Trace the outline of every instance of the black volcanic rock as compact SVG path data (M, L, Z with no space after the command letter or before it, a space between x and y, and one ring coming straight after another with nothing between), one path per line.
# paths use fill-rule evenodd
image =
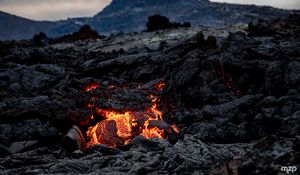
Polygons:
M300 22L300 14L290 14L288 18L284 20L279 18L268 21L260 20L258 22L254 23L249 23L249 36L270 36L275 34L280 35L290 35L296 37L300 37L300 30L299 26Z
M158 15L148 16L147 29L149 31L155 31L155 30L171 28L171 23L168 18L163 16Z
M167 17L159 15L148 16L148 21L146 25L147 25L147 31L152 32L152 31L156 31L162 29L168 29L182 27L191 27L191 24L187 22L183 23L183 24L175 22L170 22L170 21Z
M49 44L49 40L46 34L42 32L38 34L36 34L34 35L32 40L34 45L39 46L45 46Z
M260 21L258 25L269 23L274 32L261 35L250 35L251 29L243 30L233 27L211 28L182 28L157 31L114 35L101 40L86 40L64 43L57 43L42 47L30 46L31 41L14 41L0 42L0 116L0 174L62 174L66 173L83 174L238 174L279 174L282 166L299 166L300 104L299 72L300 68L300 40L296 33L299 28L298 18L291 17L272 21ZM61 145L61 137L76 123L88 141L86 127L95 125L103 117L98 115L90 116L96 110L88 107L96 106L119 111L133 109L136 121L142 121L147 113L140 114L136 110L141 110L154 101L148 98L149 93L161 97L155 106L163 113L164 122L150 122L149 125L165 128L174 124L180 129L178 137L171 142L159 138L147 139L137 137L126 145L111 149L102 145L96 145L83 152L77 150L68 155ZM105 135L104 141L124 143L115 132L114 120L106 120L103 124L112 132ZM153 92L150 87L161 81L165 81L165 88L158 92ZM88 83L97 83L97 88L86 91ZM124 52L115 52L123 47ZM163 41L166 47L159 47ZM70 111L74 111L71 117Z
M94 39L100 39L104 37L100 35L99 36L98 32L92 29L91 28L89 25L83 25L79 30L78 32L75 32L71 34L60 37L56 39L55 38L55 42L73 42L81 40Z

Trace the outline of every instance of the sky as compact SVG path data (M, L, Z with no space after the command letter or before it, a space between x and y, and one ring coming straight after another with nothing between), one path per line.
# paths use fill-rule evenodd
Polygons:
M79 17L92 16L100 11L112 1L110 0L0 0L0 11L6 12L31 19L40 20L55 20L66 19L69 17Z
M111 0L0 0L0 11L6 12L20 16L36 20L55 20L66 19L70 17L81 17L92 16L99 12L106 6L110 4ZM300 0L210 0L217 2L222 2L246 4L268 5L280 8L291 9L300 9Z

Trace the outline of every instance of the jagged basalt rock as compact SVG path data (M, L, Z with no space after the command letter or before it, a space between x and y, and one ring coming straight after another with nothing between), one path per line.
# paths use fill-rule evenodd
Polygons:
M148 30L146 31L151 32L159 30L175 28L184 27L191 27L191 24L187 22L183 23L184 24L174 22L170 22L170 21L167 17L159 15L148 16L147 29Z
M63 36L58 38L54 40L54 43L67 42L73 42L81 40L84 40L93 39L93 40L105 38L103 36L99 35L97 31L93 30L89 25L83 25L79 30L78 32L74 32L73 34Z
M300 133L299 122L300 101L299 74L300 57L299 22L296 14L288 18L272 21L261 21L252 25L245 31L234 28L188 28L168 29L155 32L147 32L115 35L99 40L66 41L37 47L30 41L22 41L0 42L0 174L56 174L60 173L99 174L225 174L231 171L240 174L279 174L278 167L299 165L299 137ZM118 134L115 120L106 120L106 115L98 112L96 106L102 110L118 112L121 116L127 111L134 112L138 127L150 115L149 110L161 111L163 120L152 120L148 122L149 128L165 129L165 139L152 138L148 139L138 135L140 129L133 130L134 137L125 144L125 139ZM84 151L72 149L68 152L63 147L62 138L73 125L77 125L86 141L90 143L93 138L87 134L88 129L101 122L98 133L104 133L107 137L96 137L102 142L111 146L95 144L90 146ZM272 32L263 33L260 25L269 26ZM151 95L160 97L153 106ZM180 129L179 134L174 134L176 126Z
M249 36L258 36L256 37L263 36L270 36L275 35L288 36L299 37L299 24L300 20L299 19L300 15L296 13L294 14L290 14L287 20L277 19L267 21L263 20L259 20L257 23L253 24L254 23L249 23Z
M32 40L34 45L41 46L47 46L49 44L49 40L46 34L41 32L41 33L34 35Z

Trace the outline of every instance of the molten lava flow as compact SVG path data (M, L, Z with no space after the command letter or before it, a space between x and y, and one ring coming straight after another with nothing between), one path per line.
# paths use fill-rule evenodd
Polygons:
M179 133L180 131L178 127L174 124L172 125L171 126L176 133Z
M130 139L132 130L132 122L133 124L132 118L130 112L120 113L112 111L108 111L100 109L98 109L98 113L103 116L105 116L106 120L112 120L116 122L117 131L117 135L125 139L125 142Z
M156 127L149 127L149 120L147 120L144 125L146 127L141 131L143 132L139 135L141 135L146 138L164 138L163 134L163 130Z
M156 90L161 91L162 91L165 86L165 83L162 81L158 82L160 83L155 84L155 86Z
M101 86L97 83L92 83L94 84L91 84L83 89L85 90L83 91L87 92L91 91L100 87Z
M158 108L158 104L160 100L158 96L153 95L149 95L147 98L151 100L151 106L150 106L144 110L136 111L129 111L121 112L111 109L96 107L95 108L97 115L103 116L105 120L99 121L96 125L89 128L86 135L90 138L89 146L96 144L105 144L114 147L119 145L126 144L130 141L136 136L140 135L146 138L166 138L165 134L166 130L178 133L179 129L175 126L170 126L163 121L163 114ZM160 82L154 85L156 92L162 91L165 86L164 82ZM88 106L89 108L93 108L95 106L89 103ZM91 86L85 89L89 89L96 86Z
M133 129L136 128L139 130L139 134L147 138L163 138L163 130L156 127L149 127L149 121L162 120L162 112L157 109L157 105L158 99L151 95L150 97L152 100L152 106L148 112L139 112L127 111L123 113L118 112L113 110L97 109L97 113L105 118L104 122L105 121L114 121L116 124L117 132L117 136L123 139L125 144L133 139ZM108 144L101 141L101 136L97 135L97 130L103 126L100 122L96 125L88 129L87 134L91 139L91 144ZM138 120L143 121L142 118L145 118L145 120L142 124L138 124ZM113 145L108 146L115 146L115 144L111 144Z
M148 119L144 124L144 127L141 134L140 135L144 136L146 138L163 138L163 130L160 129L156 127L149 127L149 122L155 120L163 120L162 117L163 116L162 112L157 109L157 106L158 98L157 98L152 95L150 95L150 97L152 101L152 106L150 110L153 115L152 118L150 115Z

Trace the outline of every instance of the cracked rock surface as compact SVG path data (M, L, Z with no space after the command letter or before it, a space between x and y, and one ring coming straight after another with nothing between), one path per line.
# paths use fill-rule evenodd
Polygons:
M36 46L30 41L22 41L0 42L0 174L214 174L277 174L281 166L299 166L300 134L300 32L300 15L291 15L287 18L271 21L260 21L243 30L232 27L216 28L183 28L153 32L123 34L116 36L105 37L99 40L90 40L52 44L42 47ZM82 89L91 82L99 82L102 88L114 85L126 85L126 88L117 89L110 94L103 92L99 98L102 106L109 107L121 111L128 108L138 110L150 102L142 98L145 92L129 88L140 85L145 89L152 84L163 79L167 86L162 92L159 108L164 113L165 121L161 126L174 122L180 130L178 138L170 142L160 139L146 139L140 136L134 138L130 143L114 148L103 145L96 145L84 151L76 150L67 154L61 145L63 136L73 125L85 121L88 113L84 105L87 98ZM114 100L107 100L107 95Z

